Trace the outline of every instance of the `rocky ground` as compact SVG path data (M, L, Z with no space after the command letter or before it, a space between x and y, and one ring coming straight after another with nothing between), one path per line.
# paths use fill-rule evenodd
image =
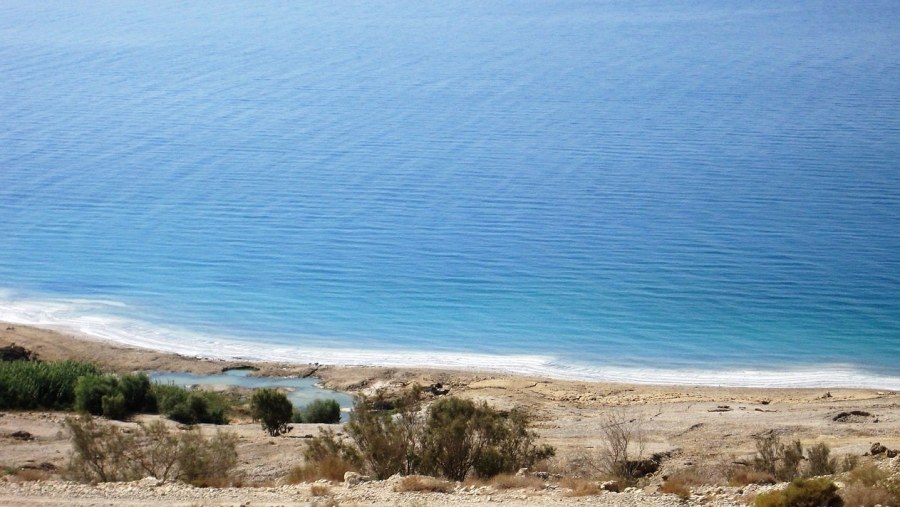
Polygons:
M0 505L382 505L421 506L502 504L507 505L686 505L679 497L658 492L663 476L688 466L714 470L751 457L756 437L774 434L786 440L798 439L806 446L824 441L838 454L864 455L876 441L891 449L900 449L900 393L857 389L748 389L610 384L518 377L488 372L336 367L320 367L316 365L261 364L261 373L272 375L305 375L313 372L329 387L364 393L440 384L440 392L486 402L501 408L521 407L530 410L542 442L554 445L559 451L550 468L561 475L584 473L602 448L602 429L611 413L623 415L640 426L646 442L646 454L657 452L669 453L660 471L635 490L573 498L570 491L552 479L535 489L499 490L492 485L456 485L452 493L399 493L393 481L367 482L357 485L281 485L288 471L301 463L306 437L317 433L316 425L298 425L285 437L269 437L255 424L245 421L226 427L238 435L240 462L235 474L246 485L261 486L238 488L196 488L175 484L155 485L155 481L91 486L65 482L59 472L66 466L70 447L62 420L69 414L46 412L17 412L0 414L0 466L11 472L0 479ZM156 351L128 348L45 330L3 324L0 328L0 346L16 341L46 360L69 358L87 360L113 371L162 370L213 372L238 363L177 356ZM688 505L743 505L764 486L735 487L693 487Z

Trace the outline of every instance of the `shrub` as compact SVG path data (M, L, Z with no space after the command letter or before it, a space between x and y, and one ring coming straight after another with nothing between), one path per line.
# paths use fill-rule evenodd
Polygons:
M751 484L776 484L776 478L771 474L767 472L740 467L733 470L729 473L728 483L733 486L745 486Z
M221 425L228 423L227 414L230 405L225 397L217 393L202 391L191 391L179 386L160 384L153 384L152 393L156 401L159 412L168 418L183 424L197 424L204 423Z
M231 433L217 431L215 435L208 439L204 438L198 429L192 429L182 434L177 461L179 472L177 476L182 481L198 486L209 484L215 484L220 481L227 481L229 472L237 463L238 455L236 450L237 436Z
M303 456L307 462L304 466L293 469L288 476L288 483L307 482L322 479L338 481L343 480L344 474L348 471L359 472L362 468L362 459L355 447L340 438L330 429L322 429L319 435L309 440Z
M752 465L756 470L770 474L778 480L789 481L799 476L799 468L803 458L803 448L798 439L787 445L783 444L776 435L772 434L763 438L758 439L756 443L757 453L753 460Z
M103 405L102 401L105 396L115 395L118 391L118 379L115 375L109 374L102 375L91 375L80 377L77 382L75 388L75 409L80 412L85 412L92 415L98 416L103 415Z
M311 496L326 496L330 493L330 489L327 485L321 484L314 484L310 486L310 492Z
M122 393L104 395L101 400L102 414L109 419L124 420L129 415L125 407L125 399Z
M118 376L110 374L102 375L88 375L80 377L75 386L75 406L76 410L94 415L102 415L111 419L123 420L135 413L142 412L156 413L157 405L150 381L146 374L137 374Z
M393 489L398 492L430 492L449 493L454 490L454 485L450 482L432 477L416 475L403 477Z
M198 429L173 434L162 421L140 426L137 432L126 433L116 426L101 423L88 415L80 418L67 418L66 424L72 434L73 448L69 471L77 479L92 482L107 482L135 480L150 475L161 481L178 480L194 483L203 480L225 480L229 471L237 464L236 436L226 433L219 433L208 439L203 437Z
M293 408L286 395L273 389L260 389L255 391L251 399L251 414L253 418L261 423L262 428L272 436L278 436L287 432L291 429L288 424L291 420L292 416Z
M564 488L569 489L563 496L570 497L592 496L600 494L601 489L597 482L578 478L565 477L560 480L559 485Z
M757 497L754 503L755 507L837 507L842 505L842 498L836 494L837 486L831 481L824 478L818 479L797 479L792 482L784 489L762 494Z
M489 477L531 466L539 460L549 458L554 452L552 447L534 445L535 434L527 430L528 416L520 410L502 414L484 404L478 405L470 401L451 397L439 400L430 407L424 417L420 410L419 394L421 390L414 387L406 395L389 403L382 397L373 399L362 397L357 398L346 429L355 446L359 458L377 479L385 479L395 474L440 476L452 480L463 480L472 469L481 477ZM322 462L323 458L313 453L307 457L311 463ZM391 406L393 411L377 410L378 406ZM335 456L333 451L323 456ZM296 474L308 474L300 469Z
M900 506L900 478L893 477L887 472L870 463L858 466L850 471L848 475L848 485L840 491L847 507L872 507L876 505L893 506Z
M677 469L668 475L668 480L686 485L690 487L694 486L711 485L720 485L728 483L730 478L734 476L738 471L733 467L720 462L709 462L689 466ZM745 485L751 482L747 482L739 485ZM747 471L745 467L743 471Z
M0 409L13 409L20 410L37 409L66 410L71 409L75 400L75 386L79 377L87 375L98 375L99 371L94 365L73 361L51 362L13 361L11 362L0 362Z
M850 482L861 484L867 486L873 486L887 479L888 475L885 471L872 464L865 464L856 467L849 472L849 476Z
M419 412L420 403L417 390L413 389L405 396L392 405L397 410L395 414L375 409L375 401L362 396L357 398L346 429L359 450L362 457L377 479L385 479L395 474L410 475L418 473L421 464L423 424Z
M124 401L124 407L128 414L143 413L158 413L157 401L150 378L144 373L122 375L119 379L119 392L123 395Z
M882 487L876 486L868 486L859 483L855 483L842 488L840 492L841 497L844 501L844 507L875 507L879 505L883 506L900 505L894 500L900 500L894 498L889 491Z
M811 476L831 475L837 472L837 460L830 456L831 449L824 443L819 443L809 448L807 452L808 460L808 474Z
M660 492L667 494L673 494L684 500L688 500L691 494L691 490L689 486L683 482L676 480L670 479L665 481L660 488Z
M303 423L312 423L335 424L339 423L341 418L340 406L336 400L328 400L316 399L310 403L292 418L292 422ZM300 417L295 417L300 414Z
M489 484L498 490L517 489L526 489L539 490L544 488L544 482L540 479L533 476L522 476L504 473L493 477L489 479Z
M623 411L615 411L607 414L602 431L603 448L600 453L600 470L609 476L629 484L643 475L644 451L645 446L643 426L643 418L639 416L633 418Z

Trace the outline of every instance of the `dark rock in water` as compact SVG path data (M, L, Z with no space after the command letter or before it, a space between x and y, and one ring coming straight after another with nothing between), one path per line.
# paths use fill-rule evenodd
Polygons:
M18 440L29 441L34 440L34 436L30 433L26 431L22 431L20 430L9 434L9 437Z
M889 458L893 458L900 454L900 451L899 451L895 449L888 449L886 452L886 456Z
M885 453L889 450L886 447L877 442L873 444L872 445L870 449L870 454L873 456L878 455L884 453Z
M222 368L222 373L225 373L229 371L259 371L258 367L251 365L236 365L234 366L227 366Z

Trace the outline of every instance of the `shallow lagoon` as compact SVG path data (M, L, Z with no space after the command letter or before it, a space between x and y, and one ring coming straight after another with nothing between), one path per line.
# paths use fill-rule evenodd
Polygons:
M317 380L313 378L259 377L249 376L252 370L230 370L221 374L209 375L199 375L188 373L154 372L150 374L151 381L159 383L169 383L186 387L195 385L225 387L235 387L251 389L268 388L284 388L289 389L288 398L296 408L302 408L316 399L335 399L342 408L342 420L346 420L347 414L353 404L353 397L345 393L325 389L317 385Z

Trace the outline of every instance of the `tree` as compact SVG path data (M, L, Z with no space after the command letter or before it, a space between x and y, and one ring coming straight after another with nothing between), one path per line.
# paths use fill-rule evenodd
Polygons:
M254 420L260 421L262 428L272 436L278 436L288 432L292 429L288 424L291 420L293 408L286 395L273 389L259 389L253 395L251 401L251 414Z

